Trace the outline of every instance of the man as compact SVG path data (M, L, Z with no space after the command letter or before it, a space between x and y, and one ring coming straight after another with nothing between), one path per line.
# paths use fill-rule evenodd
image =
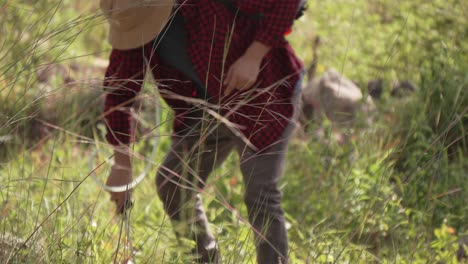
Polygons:
M185 73L161 60L155 73L162 95L175 112L171 149L159 169L156 178L158 193L168 214L176 227L182 226L187 228L174 230L180 236L188 236L196 241L196 252L200 263L217 263L220 257L214 236L210 232L198 190L203 188L211 171L225 160L229 153L234 149L239 153L241 169L246 187L245 200L249 215L249 220L256 235L257 257L258 263L288 263L288 247L284 216L281 206L281 193L278 184L283 172L287 144L296 118L295 109L298 103L302 64L283 36L291 28L300 0L265 0L261 1L247 0L195 0L183 2L177 11L184 21L187 40L187 52L198 76L206 89L205 94L200 95L197 83ZM130 181L131 165L129 151L125 146L130 140L130 122L128 118L116 120L108 117L109 125L108 141L120 146L116 154L116 169L112 171L108 182L124 184ZM128 85L124 87L132 92L118 94L118 100L106 100L107 109L132 99L139 88ZM125 194L112 194L120 209L125 203ZM204 102L195 107L193 98L203 98Z
M130 127L130 114L128 108L132 104L129 100L135 96L141 88L145 74L149 65L151 70L155 70L155 41L167 23L174 5L173 0L100 0L100 6L109 24L109 42L112 47L109 62L104 81L104 89L106 90L105 107L106 119L110 132L107 137L109 142L115 146L115 161L117 165L113 167L107 182L108 186L123 186L132 181L131 164L127 159L128 151L127 145L129 141ZM122 212L126 203L130 198L131 189L127 192L111 193L111 200L116 203L118 212Z

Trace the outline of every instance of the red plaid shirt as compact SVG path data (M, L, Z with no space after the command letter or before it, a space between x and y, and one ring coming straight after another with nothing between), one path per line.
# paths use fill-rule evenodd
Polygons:
M202 82L207 84L207 90L210 97L209 102L221 106L221 114L225 115L230 121L243 127L241 131L249 141L259 149L264 149L279 139L293 114L291 99L303 66L285 39L284 34L291 28L300 0L233 0L241 12L237 16L223 4L212 0L190 0L183 3L179 10L184 17L188 38L189 55ZM114 108L118 105L127 106L131 104L125 104L139 92L144 74L144 56L151 54L152 43L148 43L144 48L127 51L112 51L104 85L114 89L107 94L105 108L109 142L113 144L129 143L131 136L131 118L127 111ZM227 98L222 96L224 87L221 82L223 75L236 60L243 55L246 50L256 40L273 48L264 57L256 85L248 91L238 92ZM196 88L183 75L158 61L154 56L148 56L156 79L158 79L160 88L179 95L191 97L196 96ZM174 128L175 133L184 128L184 117L192 106L181 100L171 99L166 96L166 100L176 113ZM263 14L261 19L255 18L255 14Z

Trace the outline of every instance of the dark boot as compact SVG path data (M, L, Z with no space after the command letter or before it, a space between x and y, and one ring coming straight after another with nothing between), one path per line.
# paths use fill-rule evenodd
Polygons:
M194 256L196 256L195 259L196 263L205 264L221 264L219 248L216 242L212 241L209 245L202 247L204 246L199 246L192 251Z

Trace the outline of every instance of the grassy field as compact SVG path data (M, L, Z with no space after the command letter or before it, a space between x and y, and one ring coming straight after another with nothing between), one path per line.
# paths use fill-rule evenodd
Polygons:
M441 1L337 0L333 1L311 1L307 14L297 22L289 39L306 65L311 62L313 38L319 34L323 42L319 50L318 75L332 67L359 84L365 94L367 81L379 78L384 79L384 91L371 126L358 124L348 130L350 141L342 145L334 139L330 123L312 124L307 137L294 138L290 146L287 168L282 183L290 243L291 263L457 263L458 241L468 238L468 35L467 2L454 0ZM20 1L0 0L0 263L112 263L117 249L120 262L128 252L125 247L125 226L120 217L116 216L108 195L93 180L105 181L110 166L106 159L109 148L103 139L101 82L110 48L106 41L105 21L91 2L66 0ZM141 132L154 131L134 145L136 174L149 167L149 174L135 190L135 205L129 216L137 263L189 263L190 242L178 244L156 193L154 175L168 148L172 113L160 100L149 80L141 96L141 105L134 113L143 120ZM211 177L208 187L203 194L208 216L219 241L224 263L254 263L255 255L252 233L244 219L247 215L242 196L243 190L237 156L233 154ZM390 97L391 80L410 80L418 86L415 92L403 98ZM324 137L315 136L318 129L324 130ZM157 147L154 159L150 154L153 147ZM96 148L102 151L93 159ZM158 124L154 124L157 109Z

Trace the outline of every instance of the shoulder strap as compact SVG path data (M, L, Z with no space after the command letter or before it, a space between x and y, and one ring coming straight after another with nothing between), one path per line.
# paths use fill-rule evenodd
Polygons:
M308 7L307 2L309 1L307 0L300 0L300 2L296 15L296 19L298 19L303 16Z
M159 56L162 61L180 71L195 84L197 91L197 97L200 99L207 99L208 97L207 91L205 86L200 79L191 61L187 52L187 39L184 22L184 18L178 11L174 16L172 20L169 21L165 28L159 36L157 41L158 45L156 50Z

